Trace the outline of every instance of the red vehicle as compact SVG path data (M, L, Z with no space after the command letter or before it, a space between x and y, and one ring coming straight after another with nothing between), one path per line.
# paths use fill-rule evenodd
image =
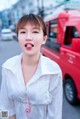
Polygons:
M65 11L61 13L55 18L54 17L46 21L45 21L47 28L48 37L49 37L45 45L42 46L41 50L42 54L50 58L58 63L62 70L63 75L64 87L64 91L66 98L70 104L76 104L78 100L79 98L80 100L80 11Z

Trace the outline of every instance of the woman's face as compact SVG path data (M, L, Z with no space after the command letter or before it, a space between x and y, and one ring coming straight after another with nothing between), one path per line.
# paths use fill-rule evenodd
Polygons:
M23 52L24 54L25 52L25 54L30 56L31 55L35 55L40 54L40 49L42 44L44 44L47 38L47 36L44 36L42 28L38 26L33 25L29 23L28 23L21 29L19 29L18 34L18 40Z

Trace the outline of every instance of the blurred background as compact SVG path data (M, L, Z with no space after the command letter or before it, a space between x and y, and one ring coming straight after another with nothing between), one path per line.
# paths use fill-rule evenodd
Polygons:
M2 73L1 75L2 70L1 66L7 59L13 56L21 53L21 50L18 44L17 36L15 32L16 26L16 24L21 17L26 14L32 13L37 14L42 17L43 21L44 20L51 18L52 16L54 17L60 13L60 12L70 10L80 10L80 1L78 0L0 0L0 85L1 87ZM75 106L69 104L66 100L64 94L63 97L63 112L62 119L80 119L80 104Z
M59 14L61 11L65 10L74 9L78 9L79 11L80 7L80 1L78 0L46 0L48 1L44 0L0 0L0 30L5 27L7 27L13 30L15 30L16 23L20 17L26 14L30 13L34 13L39 15L44 19L51 17L53 15Z

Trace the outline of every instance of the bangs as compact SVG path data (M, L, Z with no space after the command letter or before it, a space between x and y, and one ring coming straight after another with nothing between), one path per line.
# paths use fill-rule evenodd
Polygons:
M21 18L18 22L16 28L17 36L18 34L18 32L19 30L24 28L27 23L28 25L28 23L32 25L33 26L41 28L39 27L41 27L45 36L47 33L45 24L43 20L38 16L33 14L28 14L30 15L25 15L22 17Z
M36 26L40 27L40 25L38 21L35 16L31 14L32 15L26 15L22 17L18 23L16 29L17 34L18 32L18 30L23 29L26 24L29 23L33 26L33 25Z

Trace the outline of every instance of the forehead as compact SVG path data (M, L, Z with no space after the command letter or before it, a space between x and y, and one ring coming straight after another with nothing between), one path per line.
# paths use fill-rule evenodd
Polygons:
M30 25L30 26L35 27L36 27L40 28L40 24L38 23L39 22L34 19L35 20L30 19L32 20L25 20L25 19L21 21L18 25L18 30Z
M35 29L41 29L41 27L40 26L36 24L32 24L29 22L26 23L26 24L19 28L22 29L30 28Z

